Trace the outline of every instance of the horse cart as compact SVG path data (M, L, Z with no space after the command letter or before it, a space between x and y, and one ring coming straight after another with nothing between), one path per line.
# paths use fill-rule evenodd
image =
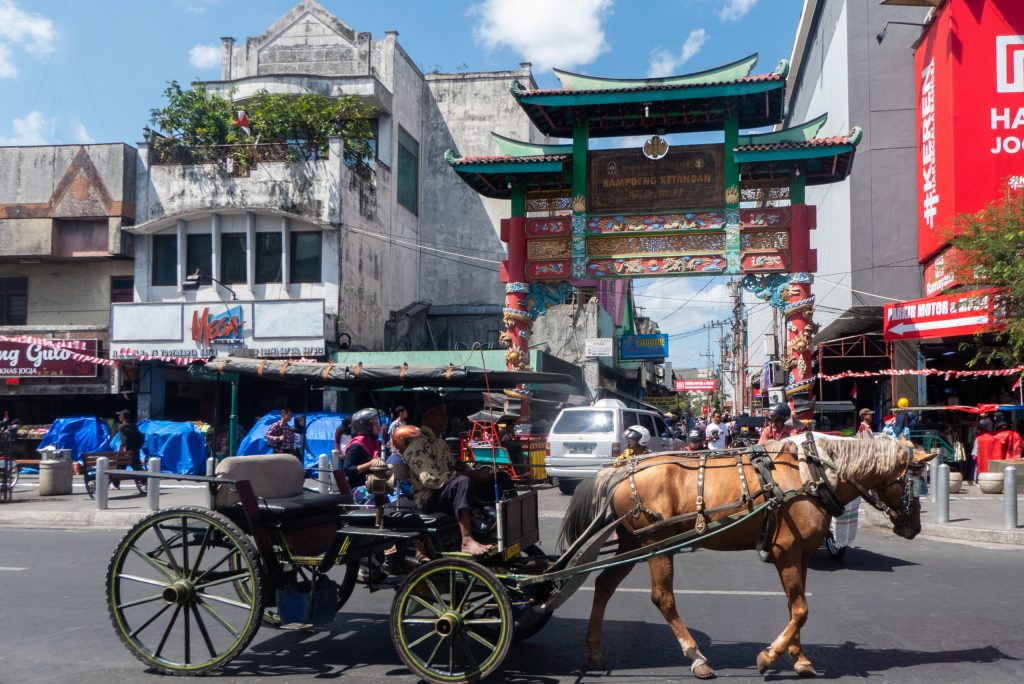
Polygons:
M811 455L792 444L777 446L775 455L757 447L724 456L665 454L631 461L583 483L571 501L562 528L565 550L558 557L539 553L537 495L531 491L496 502L495 553L476 558L457 552L459 535L454 517L386 507L381 496L373 508L352 507L342 473L334 472L341 494L302 494L303 467L290 455L226 459L218 477L169 476L208 484L213 495L213 509L185 506L156 511L129 530L115 550L107 572L107 604L116 633L131 652L150 667L168 674L200 674L225 666L249 644L262 623L314 625L332 621L354 591L359 561L394 545L414 545L428 561L410 570L395 590L390 609L390 633L397 654L414 675L429 682L463 682L480 680L500 668L513 642L535 635L592 571L600 571L587 640L590 666L600 667L600 623L607 598L632 566L641 560L652 564L652 596L675 631L696 677L714 675L667 597L671 597L671 554L694 544L724 550L753 549L764 519L775 520L763 542L786 584L794 620L783 633L791 641L773 643L757 661L762 673L781 653L790 652L801 675L814 671L799 649L799 626L807 616L802 592L807 554L823 539L828 523L827 504L807 503L818 486L828 487L835 506L858 492L890 514L900 535L915 535L911 475L920 466L911 449L887 448L889 471L859 471L849 453L828 451L818 456L811 439ZM347 386L368 381L417 387L470 381L475 369L446 369L425 378L409 369L393 370L323 368L326 364L303 364L316 373L346 373L327 382ZM490 373L489 385L564 380L542 374ZM659 496L667 484L695 494L689 505L674 508ZM813 462L812 479L801 484L796 472L801 453ZM244 373L242 365L213 361L208 369ZM854 484L823 474L830 468L862 478ZM731 501L733 480L743 483L739 505ZM260 362L260 373L278 373L277 362ZM141 477L168 477L154 472Z

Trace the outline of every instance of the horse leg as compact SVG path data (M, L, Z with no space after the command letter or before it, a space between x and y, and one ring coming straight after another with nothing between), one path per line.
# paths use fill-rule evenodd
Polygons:
M595 581L594 597L591 614L589 619L586 638L587 653L587 669L592 670L602 670L603 666L600 643L602 626L606 607L609 600L617 587L633 568L633 563L606 569L599 574ZM624 552L621 544L618 553Z
M694 639L676 610L673 588L674 569L672 555L659 555L648 559L651 582L651 599L668 623L681 647L685 656L691 660L691 670L698 679L709 679L715 677L715 673L699 649Z
M800 630L806 622L808 611L805 595L806 572L808 557L808 553L803 552L798 554L788 554L776 560L776 567L789 603L790 619L783 631L770 646L757 656L758 672L763 675L784 651L793 658L795 670L800 676L813 677L817 674L811 662L802 651L800 639Z

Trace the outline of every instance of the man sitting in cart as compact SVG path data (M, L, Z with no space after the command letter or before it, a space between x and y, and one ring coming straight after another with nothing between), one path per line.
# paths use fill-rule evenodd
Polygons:
M767 415L768 421L761 434L757 444L763 444L769 441L776 441L784 439L791 436L796 433L791 423L787 424L792 415L790 408L786 403L780 402L773 405L769 410Z
M409 443L403 455L412 475L414 499L421 510L428 512L444 512L456 515L460 530L462 552L477 556L487 554L492 548L476 541L471 534L473 501L493 501L495 485L491 472L483 470L472 470L464 463L455 459L441 435L448 423L447 409L443 397L432 393L422 393L418 400L421 435ZM503 491L512 484L503 482L499 472L498 482Z
M623 437L627 442L627 447L620 456L616 458L614 465L621 465L634 458L650 453L647 447L651 437L650 433L645 427L638 425L632 425L623 432Z

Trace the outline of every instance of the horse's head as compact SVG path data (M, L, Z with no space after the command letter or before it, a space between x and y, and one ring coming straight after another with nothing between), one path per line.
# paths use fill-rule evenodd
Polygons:
M921 477L926 466L937 454L929 453L916 449L912 443L900 437L899 445L907 455L905 465L896 479L874 490L880 502L884 504L884 510L893 524L894 533L906 539L913 539L921 530L920 512L921 508L919 499L914 489L914 479Z

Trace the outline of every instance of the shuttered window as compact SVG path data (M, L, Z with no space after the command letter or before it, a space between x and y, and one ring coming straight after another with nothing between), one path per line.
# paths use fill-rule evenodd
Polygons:
M398 132L397 185L397 200L399 204L413 213L418 215L418 185L419 143L408 134L403 128L399 127Z

